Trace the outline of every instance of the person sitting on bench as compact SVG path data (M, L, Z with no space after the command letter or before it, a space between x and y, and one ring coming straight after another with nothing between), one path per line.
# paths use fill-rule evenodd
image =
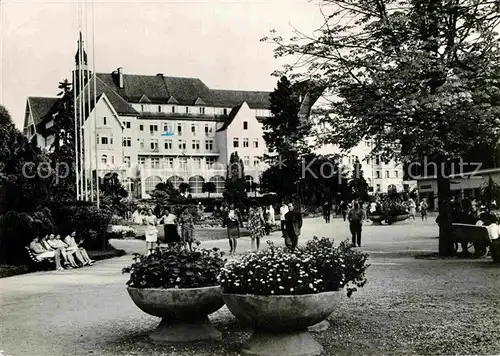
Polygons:
M61 236L59 234L55 236L53 240L49 241L49 244L53 247L63 248L66 252L67 255L72 257L76 257L77 261L83 266L87 265L87 261L82 255L79 249L77 248L70 248L68 244L67 244L61 240Z
M74 230L71 234L66 236L64 240L64 242L67 246L67 250L78 250L82 257L83 257L84 263L86 265L91 265L96 262L90 258L87 252L84 248L79 246L83 243L83 240L78 243L76 243L75 239L76 233Z
M32 241L29 246L30 251L31 251L36 259L40 262L45 259L54 258L55 262L56 270L60 271L64 270L61 265L61 255L62 255L60 250L48 250L43 246L38 237L35 237Z
M66 250L65 246L62 246L58 243L54 243L55 238L55 234L51 234L47 237L48 236L43 237L41 242L44 247L49 251L54 250L56 251L59 250L64 260L66 265L65 267L68 268L77 268L79 267L76 263L72 255L72 254L66 252Z

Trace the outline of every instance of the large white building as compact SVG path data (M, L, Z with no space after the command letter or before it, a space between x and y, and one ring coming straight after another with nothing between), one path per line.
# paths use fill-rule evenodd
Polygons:
M189 183L193 197L202 196L202 186L204 182L214 182L217 190L214 196L220 196L224 189L226 169L231 153L237 152L244 163L247 183L258 182L265 167L260 160L266 149L263 137L262 119L271 116L269 108L269 92L210 89L199 79L166 76L160 73L156 75L127 75L121 67L111 73L91 73L87 67L86 54L80 39L76 59L82 54L84 64L79 68L77 59L76 76L81 74L87 84L82 89L76 88L78 93L84 92L85 120L84 126L85 168L90 177L90 170L95 168L97 159L98 175L102 177L109 172L117 172L134 197L148 197L158 183L168 181L177 187L183 182ZM49 147L53 141L52 127L54 107L58 99L54 97L28 97L26 107L24 133L31 138L36 135L38 144L43 147ZM307 93L307 85L303 85L301 115L307 118L313 101ZM94 108L94 77L95 75L97 101ZM77 101L77 106L82 100L81 93Z

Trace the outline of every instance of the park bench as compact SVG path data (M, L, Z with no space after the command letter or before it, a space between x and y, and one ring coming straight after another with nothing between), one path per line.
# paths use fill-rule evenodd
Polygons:
M54 265L54 257L45 258L40 261L35 256L28 246L25 246L25 247L32 262L36 265L44 268L39 268L42 269L49 269L53 267Z
M483 226L479 226L467 224L457 223L452 223L452 238L453 238L455 253L458 249L458 244L460 243L462 247L462 253L466 254L470 254L469 249L470 247L474 247L473 257L481 257L485 255L487 248L491 243L488 232L487 228Z

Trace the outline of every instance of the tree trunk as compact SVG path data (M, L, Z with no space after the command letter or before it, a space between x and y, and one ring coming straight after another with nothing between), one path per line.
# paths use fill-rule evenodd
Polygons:
M444 256L452 256L454 253L454 245L452 239L452 229L450 195L450 180L442 170L443 168L439 167L437 173L438 195L439 223L439 255Z

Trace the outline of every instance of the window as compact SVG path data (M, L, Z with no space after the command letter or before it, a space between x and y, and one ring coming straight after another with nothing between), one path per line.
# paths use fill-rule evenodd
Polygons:
M145 157L139 157L138 160L139 165L144 166L145 164Z
M107 164L107 155L102 155L101 158L101 163L103 164Z
M174 168L174 158L170 157L168 158L166 158L166 164L168 168Z
M199 176L193 176L195 177L190 177L188 181L192 192L195 193L202 193L202 187L205 181L203 177Z
M192 124L191 127L191 132L193 135L194 137L196 134L196 124Z
M248 130L248 123L249 122L245 121L243 123L243 130Z
M182 134L182 124L180 123L178 123L177 128L177 132L180 137Z
M212 168L215 163L215 158L209 157L207 157L206 160L206 167L210 169Z
M105 117L103 117L103 125L106 126L107 124L107 118Z
M390 177L390 172L387 170L385 173L385 177L388 178Z
M211 129L209 125L209 124L205 124L205 135L208 136L209 136L210 131L211 133Z
M253 138L253 148L258 148L259 146L259 141L256 137L254 140Z
M253 161L253 165L254 167L258 167L260 163L260 160L256 157L254 157Z
M186 141L184 140L179 140L178 143L179 143L178 148L179 146L179 150L185 150L186 148Z
M254 180L252 176L245 176L246 187L246 191L249 192L253 192L253 186Z
M101 139L101 144L103 145L107 145L108 143L108 137L106 136L102 136Z
M381 191L381 187L380 184L376 184L376 191L379 192Z
M171 111L173 113L175 113L176 112L175 107L176 106L172 106Z
M223 111L223 115L227 115L227 108L224 108Z
M399 173L396 169L394 172L395 174L395 178L399 178Z
M131 161L130 156L124 156L123 159L123 164L130 168L131 166Z
M198 140L193 140L192 143L192 149L198 152L200 149L200 141Z
M377 155L375 163L376 165L380 165L380 157L378 156Z
M238 148L239 146L239 139L237 138L233 138L233 146L234 148Z
M211 177L209 181L214 183L216 187L216 193L223 193L225 189L225 181L223 176L218 176Z
M201 158L196 157L194 158L193 159L193 167L196 169L201 169Z
M165 140L164 144L164 148L167 150L171 150L172 148L172 140L168 139L166 140Z
M123 124L125 127L125 128L130 129L131 127L131 122L129 121L124 121Z
M161 112L162 110L161 105L159 105L158 108L158 112Z
M151 168L155 168L156 169L160 167L160 159L158 157L155 157L151 158Z
M141 105L141 110L143 113L144 109L144 105Z
M142 149L144 149L144 139L138 139L139 143L139 147Z
M380 171L376 171L376 178L381 178L381 176Z
M114 160L115 162L114 157L114 156L111 156L111 163L114 164Z
M244 159L243 160L244 166L248 167L250 164L250 157L248 156L244 156Z
M189 110L190 112L189 107L186 106L185 109L185 113L188 114L189 114Z
M163 127L165 133L166 132L173 133L173 125L171 124L165 123Z
M158 151L158 141L157 139L154 139L150 140L150 146L151 150L156 151Z
M249 146L249 139L247 138L243 138L243 146L244 148L248 148Z
M150 131L152 135L153 133L158 131L158 125L150 125Z
M110 144L113 145L113 136L111 136L110 140Z
M180 158L179 159L179 164L181 169L187 169L187 159L186 157L182 157Z
M213 149L213 140L206 140L205 143L205 147L207 151L212 151Z
M199 109L199 113L201 114L205 114L205 108L204 107L200 107Z
M131 147L131 137L124 137L122 142L122 146L125 147Z
M141 124L139 126L140 131L144 131L144 126L145 125Z

